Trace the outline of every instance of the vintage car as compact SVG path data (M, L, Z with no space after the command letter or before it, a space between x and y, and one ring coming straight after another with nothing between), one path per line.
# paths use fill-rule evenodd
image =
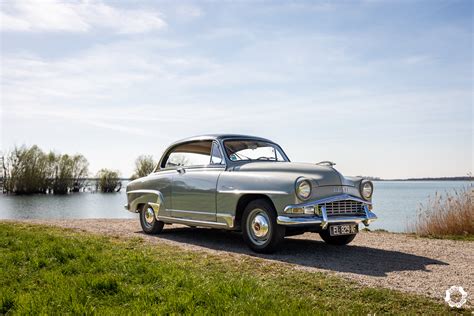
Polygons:
M143 231L148 234L156 234L161 232L165 224L178 224L241 231L245 242L255 251L268 253L275 250L284 237L309 232L319 233L324 242L336 245L345 245L352 241L358 232L358 223L368 224L377 218L372 209L373 183L367 180L342 176L331 162L313 163L292 163L280 146L270 140L258 137L239 135L207 135L185 139L172 144L164 153L155 171L149 175L130 182L127 187L127 210L138 213Z

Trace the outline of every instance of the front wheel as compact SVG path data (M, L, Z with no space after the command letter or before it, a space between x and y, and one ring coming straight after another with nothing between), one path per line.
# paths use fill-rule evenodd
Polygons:
M328 244L335 245L346 245L350 243L356 236L357 234L346 235L336 236L330 236L329 228L324 230L319 233L321 238Z
M140 211L140 223L143 230L146 234L157 234L161 232L164 226L164 222L156 220L155 213L154 209L150 206L150 205L147 204L143 205Z
M285 235L285 228L277 224L276 217L276 213L273 206L265 200L260 199L252 201L248 204L243 213L242 226L243 238L249 247L256 252L263 253L269 253L274 252L279 244L283 239Z

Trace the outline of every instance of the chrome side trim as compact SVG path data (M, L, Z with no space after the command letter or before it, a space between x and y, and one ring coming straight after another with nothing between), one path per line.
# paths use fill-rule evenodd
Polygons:
M216 213L216 217L218 222L220 222L224 221L227 225L228 228L234 228L235 226L235 216L228 214L220 213Z
M215 212L207 212L197 211L185 210L169 209L170 212L185 213L194 214L211 215L215 215Z
M219 190L216 192L220 193L231 194L263 194L282 195L286 195L291 194L288 192L282 191L278 191L258 190Z
M148 193L160 195L161 194L160 192L156 190L142 189L141 190L137 190L129 191L125 192L128 194L141 193Z
M188 225L195 226L201 226L215 228L226 228L228 227L227 223L213 222L197 220L194 220L179 218L164 216L159 216L158 215L157 220L162 221L166 223L172 223Z

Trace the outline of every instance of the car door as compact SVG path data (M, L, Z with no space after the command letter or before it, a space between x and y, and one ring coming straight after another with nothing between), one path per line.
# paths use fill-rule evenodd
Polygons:
M180 158L181 162L177 168L172 180L172 216L191 220L216 222L216 189L219 176L225 169L224 161L218 143L211 141L200 141L183 144L182 148L177 148L177 152L182 154Z

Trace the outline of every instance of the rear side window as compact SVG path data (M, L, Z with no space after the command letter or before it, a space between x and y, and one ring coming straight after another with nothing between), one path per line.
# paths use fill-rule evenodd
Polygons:
M209 165L211 160L211 155L212 141L201 141L197 142L192 142L179 145L173 148L168 155L167 159L163 162L162 167L167 168L179 167L198 166L202 166Z

